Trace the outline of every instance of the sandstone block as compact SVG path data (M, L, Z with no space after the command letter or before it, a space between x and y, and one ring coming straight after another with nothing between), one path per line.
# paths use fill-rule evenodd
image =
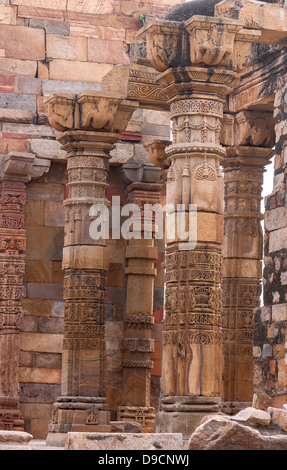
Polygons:
M60 36L53 34L46 34L46 50L47 58L50 58L79 61L86 61L88 57L88 49L87 38L79 37L74 37Z
M134 18L138 18L141 13L147 14L151 14L152 12L152 5L150 4L144 3L143 5L137 2L125 0L121 2L121 14L122 14L126 16Z
M63 336L58 334L29 333L22 333L20 336L20 344L21 350L28 351L41 352L58 353L62 353L62 348Z
M40 383L57 384L61 384L61 369L53 369L39 368L19 367L19 382L25 383Z
M272 321L276 323L279 322L283 321L287 321L287 303L285 304L281 304L273 305L272 308Z
M58 141L55 140L33 139L31 141L31 150L37 157L46 159L57 160L65 160L66 158L66 152L60 149L61 145Z
M24 416L29 416L33 418L34 419L51 419L52 413L52 408L51 404L33 404L25 403L20 405L20 409Z
M30 282L29 284L28 282L27 293L27 297L35 299L45 299L62 300L63 298L63 285L61 284L52 283L44 282L45 283L37 282Z
M42 183L31 182L29 186L27 194L27 199L30 200L38 199L39 200L48 200L63 201L64 193L63 189L63 185L50 183L49 185Z
M62 250L64 242L62 237L64 236L63 231L60 227L38 227L35 226L31 227L27 227L27 256L31 259L37 260L41 259L56 260L62 260Z
M33 112L24 110L0 108L0 122L7 122L28 123L35 123L37 119L37 114Z
M28 200L25 206L25 222L26 226L33 226L35 225L42 226L44 222L44 218L43 214L44 208L44 202L39 200Z
M91 62L103 63L108 64L128 64L130 61L126 51L125 45L123 42L114 40L102 39L88 38L88 60Z
M283 430L283 431L287 432L287 410L283 409L273 408L275 407L270 407L266 410L271 414L271 420L273 424L274 424Z
M119 433L87 433L68 433L65 450L70 450L119 450L155 450L159 451L170 450L181 450L182 446L182 434L163 434L147 433L142 434L136 433L132 434Z
M28 60L45 60L45 44L44 31L20 26L7 25L3 24L0 30L0 44L5 50L5 57L8 58Z
M16 25L17 16L17 12L16 7L9 5L5 5L1 4L0 7L0 24L3 24Z
M103 2L100 0L96 0L92 1L88 0L68 0L67 9L68 10L74 11L82 13L97 14L103 15L104 14L109 14L113 13L114 8L114 4L113 0L106 0Z
M57 80L80 81L84 82L88 82L101 83L103 77L112 69L112 65L107 64L85 63L77 61L70 61L55 59L50 63L50 79Z
M61 395L60 385L56 384L40 384L20 383L21 395L21 400L20 398L21 403L32 403L34 404L39 403L43 404L54 403L56 397Z
M31 450L30 442L33 437L31 434L25 432L11 431L5 431L1 430L0 433L0 451L9 450L9 451L22 450Z
M39 368L52 369L61 369L62 362L61 361L61 354L37 353L35 357L35 367Z
M112 41L117 41L126 42L126 30L119 28L114 28L109 26L93 25L85 25L71 24L70 29L70 36L77 36L88 37L98 39L106 39Z
M114 149L110 152L111 158L110 160L110 164L119 164L126 163L131 159L133 158L134 149L132 144L128 143L117 143L115 149Z
M3 74L7 74L22 75L26 76L35 77L37 72L37 62L32 60L27 60L13 59L6 57L0 57L0 69Z
M265 412L265 411L250 407L248 407L243 410L242 410L234 416L231 417L232 420L243 423L256 425L267 426L270 424L271 420L271 416L269 412Z
M65 305L64 301L61 301L53 300L51 304L51 316L54 317L60 318L64 318L64 305Z
M270 233L269 238L269 253L272 253L286 248L287 232L287 227L276 230Z
M236 422L227 418L218 416L212 417L207 416L202 422L202 423L194 432L189 439L188 450L275 450L287 450L287 436L269 434L271 435L262 434L256 429Z
M287 227L287 208L285 207L281 207L271 210L265 212L264 220L265 224L265 227L267 231L277 230L283 228Z
M51 310L51 301L49 300L30 299L24 298L26 299L22 299L22 306L25 314L28 315L46 316L50 316Z
M66 9L66 0L49 0L49 1L48 5L45 0L11 0L10 4L12 4L35 7L44 8L49 7L49 9L64 10Z
M65 221L65 209L62 203L61 202L51 201L46 201L45 203L44 214L44 224L47 228L47 226L56 227L64 227Z
M38 321L38 332L42 333L59 334L63 334L64 332L64 323L61 319L57 318L53 318L41 317Z
M12 75L1 74L0 77L0 93L13 93L14 91L14 89L15 77Z
M5 134L23 134L28 136L41 138L42 137L55 137L56 133L55 133L54 129L49 126L43 125L28 124L24 124L18 123L20 124L10 123L4 123L2 129Z

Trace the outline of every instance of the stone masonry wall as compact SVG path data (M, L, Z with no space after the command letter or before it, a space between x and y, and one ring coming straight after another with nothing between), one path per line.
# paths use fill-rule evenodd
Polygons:
M274 184L272 193L265 200L265 234L263 282L264 306L255 312L254 351L254 392L260 408L265 409L269 406L281 408L283 404L287 402L287 391L286 370L287 366L285 354L287 319L287 257L286 253L287 241L287 201L286 197L287 139L287 91L285 85L275 94L274 111L275 128L276 134Z
M129 43L135 40L137 32L142 26L139 14L164 14L174 5L184 0L145 0L138 2L127 0L6 0L0 0L0 158L11 152L31 152L51 166L50 170L41 177L27 184L26 226L27 234L27 254L23 305L25 316L21 339L20 370L21 410L24 416L26 428L36 438L45 438L52 413L52 404L60 394L62 337L63 331L63 272L61 268L64 228L64 213L62 203L65 196L66 171L65 156L56 140L56 133L49 125L44 98L56 91L78 93L86 89L100 90L103 76L116 65L129 63ZM121 403L121 359L120 340L123 333L123 319L125 291L124 264L125 242L110 243L110 267L108 275L107 320L106 334L108 358L107 396L114 420L117 405ZM118 144L113 156L114 165L110 175L110 195L122 195L124 201L124 188L118 177L117 163L123 162L136 163L147 162L148 158L143 146L149 139L169 137L169 114L148 110L138 110L134 114L125 139ZM162 336L163 294L163 247L159 246L158 273L155 285L153 336L155 340L154 367L152 374L152 406L158 407L160 389Z

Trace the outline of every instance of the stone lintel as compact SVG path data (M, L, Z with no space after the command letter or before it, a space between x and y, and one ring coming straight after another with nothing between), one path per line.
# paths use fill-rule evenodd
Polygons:
M32 179L41 177L43 174L48 172L50 168L51 162L50 160L40 158L36 157L34 153L20 152L11 151L6 155L1 157L0 164L0 181L6 180L10 181L21 182L26 183Z

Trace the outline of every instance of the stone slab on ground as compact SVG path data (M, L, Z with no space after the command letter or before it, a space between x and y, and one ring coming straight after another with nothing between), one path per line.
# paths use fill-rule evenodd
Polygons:
M175 434L143 433L133 433L129 434L121 433L68 433L65 450L97 450L101 451L116 450L118 451L123 450L153 450L157 451L170 450L182 450L183 439L180 433Z
M32 450L30 443L30 442L33 437L31 434L25 432L17 431L0 431L0 451L5 450Z

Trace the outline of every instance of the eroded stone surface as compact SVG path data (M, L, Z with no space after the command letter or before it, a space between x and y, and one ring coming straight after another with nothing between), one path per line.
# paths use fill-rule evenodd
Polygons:
M200 426L195 431L190 438L188 446L188 450L287 450L287 436L283 435L269 434L271 435L262 434L256 429L243 425L228 418L219 416L214 417L206 417Z
M155 433L140 434L94 433L68 433L65 450L155 450L159 451L164 450L181 450L182 446L182 434L153 434Z

